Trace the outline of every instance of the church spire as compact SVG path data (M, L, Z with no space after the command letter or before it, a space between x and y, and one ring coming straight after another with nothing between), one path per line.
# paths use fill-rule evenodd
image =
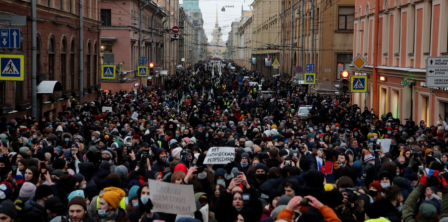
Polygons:
M218 27L218 8L216 5L216 18L215 27Z

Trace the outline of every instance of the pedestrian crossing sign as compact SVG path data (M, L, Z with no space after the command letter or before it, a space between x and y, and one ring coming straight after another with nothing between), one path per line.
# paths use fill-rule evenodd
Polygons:
M138 76L142 76L143 77L148 76L148 67L144 66L138 66Z
M315 84L316 80L315 77L315 73L305 73L304 78L304 84Z
M351 88L351 92L356 93L363 93L367 92L367 76L351 76L351 85L350 83Z
M102 65L102 79L115 79L116 70L115 69L115 65Z
M273 62L272 66L277 67L281 66L280 65L279 61L277 60L279 59L275 59L274 64Z
M24 75L25 71L24 66L24 55L1 54L0 54L0 80L19 81L24 81Z

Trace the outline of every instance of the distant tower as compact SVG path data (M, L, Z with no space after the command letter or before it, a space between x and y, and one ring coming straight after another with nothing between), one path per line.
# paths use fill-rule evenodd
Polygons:
M218 18L218 7L216 7L216 18L215 27L219 27Z

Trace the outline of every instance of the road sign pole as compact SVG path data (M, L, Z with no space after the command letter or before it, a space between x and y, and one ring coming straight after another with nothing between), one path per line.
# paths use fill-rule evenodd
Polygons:
M37 20L37 11L36 13L37 4L35 0L31 0L31 21L32 19L31 27L32 49L32 55L31 76L31 91L32 96L31 101L32 113L32 117L39 118L38 113L37 92Z

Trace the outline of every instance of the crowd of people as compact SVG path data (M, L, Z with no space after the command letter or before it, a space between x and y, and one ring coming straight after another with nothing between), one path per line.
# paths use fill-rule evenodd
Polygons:
M416 122L409 119L401 121L390 113L378 117L373 110L351 103L349 94L338 97L308 93L305 88L282 76L268 77L256 72L238 68L234 70L222 64L203 61L185 70L179 70L162 85L127 91L102 93L95 101L80 103L72 99L68 108L61 113L45 112L42 117L2 118L0 122L0 221L102 222L106 221L133 222L255 222L290 221L348 222L377 221L381 222L448 221L448 182L447 123L440 117L436 123ZM180 215L168 212L153 212L154 206L148 184L150 180L193 187L196 205L193 215ZM234 161L220 164L204 164L208 150L213 147L232 147L235 151ZM302 106L312 107L306 117L297 115ZM273 92L267 97L261 95L264 90Z

